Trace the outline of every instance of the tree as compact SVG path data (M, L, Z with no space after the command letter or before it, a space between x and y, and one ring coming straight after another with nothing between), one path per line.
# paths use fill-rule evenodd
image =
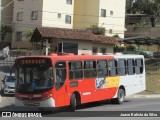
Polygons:
M114 34L116 35L113 35L113 37L118 38L120 38L118 34Z
M139 13L141 14L145 14L149 15L152 27L155 27L155 23L160 14L160 0L127 0L127 7L126 9L128 14L132 14L131 13L135 14Z
M26 39L31 40L31 38L35 29L27 29L29 30L25 31L25 35L24 33L25 38L28 38Z
M92 25L88 28L86 29L90 30L93 34L100 35L105 35L105 28L101 27L100 27L97 25Z
M2 49L4 46L4 42L6 35L7 35L12 32L12 28L10 26L6 25L1 25L0 29L0 33L2 44Z

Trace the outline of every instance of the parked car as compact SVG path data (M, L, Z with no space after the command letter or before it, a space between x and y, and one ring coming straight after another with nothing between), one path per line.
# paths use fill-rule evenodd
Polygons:
M140 52L140 55L144 55L145 58L153 58L153 52L149 51L144 51Z
M10 94L14 94L15 92L15 74L11 74L13 75L11 77L9 73L7 73L4 77L1 83L1 91L2 95Z

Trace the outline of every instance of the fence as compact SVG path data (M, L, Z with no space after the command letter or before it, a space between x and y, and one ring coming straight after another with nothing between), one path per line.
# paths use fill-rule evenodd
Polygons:
M0 71L6 72L10 72L10 69L13 65L16 58L17 57L11 57L9 56L3 60L0 60Z

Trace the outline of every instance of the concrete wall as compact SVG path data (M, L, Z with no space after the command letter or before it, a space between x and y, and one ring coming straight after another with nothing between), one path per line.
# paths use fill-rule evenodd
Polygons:
M14 31L12 35L12 47L14 48L18 48L18 47L22 48L26 48L31 47L31 42L30 44L29 40L26 40L25 35L24 37L26 31L30 29L33 29L37 27L42 26L42 10L43 0L28 0L20 1L16 0L14 3L13 19ZM16 37L16 32L20 32L21 30L23 33L23 37L22 41L24 42L17 42ZM34 11L38 11L38 19L36 20L32 20L31 17L31 12ZM19 12L23 12L23 21L17 21L17 13ZM21 43L23 44L20 44Z
M106 9L106 17L99 17L99 21L99 25L106 28L106 35L108 36L112 36L117 34L120 36L118 37L124 38L125 22L125 12L126 0L100 0L99 12L99 16L100 16L101 9ZM110 29L112 29L112 33L110 35L109 30ZM113 11L113 15L110 14L111 11Z
M89 53L87 54L92 55L92 47L97 47L98 49L99 54L101 52L100 49L102 48L106 48L107 49L107 53L113 53L114 51L113 50L114 46L112 45L103 44L99 43L93 43L90 41L76 40L53 40L53 41L50 45L52 51L58 44L59 43L63 42L68 43L78 43L78 55L81 55L83 53Z
M43 17L42 26L54 27L65 28L72 28L73 24L73 14L74 0L72 0L72 5L70 4L66 4L66 0L44 0L43 5ZM70 15L71 17L71 24L66 24L65 21L65 17L66 15ZM61 18L58 18L58 13L61 14Z
M91 46L99 48L98 49L98 53L101 53L101 48L106 48L106 53L114 53L114 48L113 50L114 46L115 45L108 45L100 43L93 43L93 45Z
M99 0L74 0L75 1L74 8L74 23L73 27L76 28L86 28L92 26L90 25L98 24L99 16L98 17L99 11Z

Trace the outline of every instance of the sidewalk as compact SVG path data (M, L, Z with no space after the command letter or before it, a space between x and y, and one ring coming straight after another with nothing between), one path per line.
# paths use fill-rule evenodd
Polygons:
M160 98L160 93L158 94L159 93L155 94L136 94L125 97L127 98Z

